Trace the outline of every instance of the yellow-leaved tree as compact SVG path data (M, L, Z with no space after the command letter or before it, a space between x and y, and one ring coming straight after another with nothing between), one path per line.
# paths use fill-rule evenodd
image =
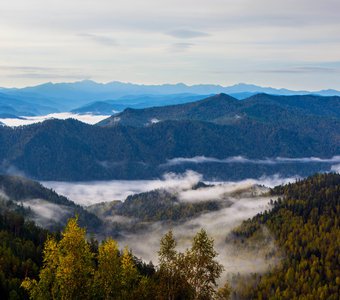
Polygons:
M121 263L120 254L117 242L110 238L104 242L99 248L98 261L98 268L95 275L95 291L100 294L95 296L96 298L107 299L119 299L121 293L122 287L121 281L122 277L122 270Z
M85 238L85 230L79 227L77 221L77 217L69 220L62 234L62 239L58 242L52 238L48 239L45 245L44 252L44 264L39 276L39 281L33 280L28 278L23 281L22 285L28 292L31 299L92 299L92 281L94 270L94 266L93 255Z
M129 247L125 247L123 251L122 257L121 260L121 273L122 295L122 299L134 299L134 297L133 296L137 287L139 279L139 276L138 271L133 260L132 254L131 253L128 248Z

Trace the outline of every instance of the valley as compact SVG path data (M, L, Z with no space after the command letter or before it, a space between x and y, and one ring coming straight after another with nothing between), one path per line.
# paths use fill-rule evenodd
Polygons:
M1 215L12 213L34 221L41 226L53 231L58 235L58 230L66 224L68 218L77 215L80 224L86 227L89 240L103 240L109 237L114 237L121 247L128 246L136 257L148 262L158 263L157 253L160 240L170 229L176 238L178 251L185 251L189 246L193 236L202 228L213 238L215 247L219 254L217 260L226 268L219 281L220 286L227 280L232 284L234 294L247 300L254 291L251 285L246 285L244 279L250 282L258 282L259 291L265 295L269 293L265 288L267 279L273 281L272 274L280 274L282 267L292 255L286 244L282 245L280 234L286 230L280 226L295 226L298 217L291 217L289 211L307 216L307 220L314 217L316 207L322 199L327 199L321 209L333 218L336 207L331 202L338 202L339 175L331 174L317 175L305 179L272 177L259 180L247 180L236 182L202 182L202 176L191 171L181 176L169 176L157 181L143 181L138 188L137 182L114 182L108 185L108 190L115 187L115 194L102 193L102 202L86 206L89 202L80 199L87 193L78 183L73 191L70 184L64 191L68 191L78 200L77 204L36 182L19 177L7 176L0 176L0 195ZM324 230L332 230L332 235L336 234L336 219ZM280 225L276 215L286 213L284 225ZM303 199L308 211L300 207L301 200L290 201L289 199ZM291 286L292 282L287 279L277 286ZM111 201L112 197L125 197L127 193L132 193L124 199ZM105 184L98 181L98 195ZM119 186L123 187L121 193L117 192ZM56 189L60 189L57 183L53 183ZM330 293L335 290L333 284ZM328 234L322 237L328 239ZM137 189L131 190L132 185ZM95 189L94 182L91 189ZM272 186L267 188L264 184ZM312 255L307 251L306 255Z
M59 248L68 231L84 232L81 243L97 260L102 250L113 241L119 260L128 254L125 249L130 249L131 262L140 273L136 278L136 291L143 288L152 299L152 285L159 286L160 267L159 246L170 231L175 237L178 256L174 264L182 264L181 259L191 259L188 250L200 233L214 240L215 262L221 267L216 287L225 287L232 299L252 299L255 292L267 297L275 295L294 295L295 289L304 289L313 295L320 294L324 283L329 282L328 295L334 297L336 269L325 270L325 265L320 260L319 278L312 268L307 275L319 288L315 291L305 286L294 286L291 276L304 276L296 267L294 257L307 257L308 261L298 263L311 268L310 260L316 261L320 254L323 260L333 261L319 244L317 251L312 247L313 241L308 239L309 251L292 250L285 240L295 243L289 235L289 230L294 230L303 243L295 226L297 221L314 229L315 222L325 222L325 214L329 213L332 219L325 230L332 236L338 236L334 211L337 211L340 157L340 96L247 94L242 100L222 93L210 96L179 94L174 95L124 96L119 100L125 103L106 101L94 102L69 112L20 117L13 115L2 115L0 132L0 207L6 251L18 255L10 242L11 236L21 230L19 240L25 250L30 244L33 263L26 268L34 279L46 266L41 266L42 248L49 233ZM24 278L21 272L4 274L16 280L16 286L4 288L4 293L11 292L28 296L18 285ZM27 278L23 285L34 290L37 284ZM23 268L30 263L20 257L18 264ZM335 247L326 234L320 238ZM186 293L193 288L185 285L180 294ZM320 203L325 196L329 203ZM278 288L268 290L268 284ZM282 279L276 283L275 275ZM142 279L148 282L144 288Z
M79 0L14 0L0 2L0 300L339 300L340 294L340 1L198 0L89 1Z

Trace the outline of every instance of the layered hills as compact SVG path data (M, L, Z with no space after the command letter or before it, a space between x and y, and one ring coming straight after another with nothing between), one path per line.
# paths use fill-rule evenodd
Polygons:
M205 95L211 95L219 93L225 93L233 96L238 99L244 99L252 95L259 93L263 93L281 95L302 95L311 94L326 96L331 96L340 95L340 92L335 90L305 91L294 91L286 89L278 89L247 84L242 83L231 86L227 86L203 84L189 86L182 83L176 84L150 85L145 85L119 82L115 81L106 83L99 83L89 80L66 83L52 83L50 82L35 86L20 88L0 88L0 114L5 113L9 113L16 116L21 116L42 115L57 112L73 111L76 113L111 114L113 110L120 111L127 107L134 108L140 108L183 103L205 98ZM1 99L5 99L6 103L2 106Z
M220 94L200 101L177 105L136 110L128 109L107 119L97 125L92 126L73 120L51 120L38 124L18 128L0 127L0 157L2 173L19 171L33 178L45 180L82 180L155 178L168 171L182 171L189 168L203 173L207 178L232 179L246 178L278 173L285 175L307 175L320 170L330 170L331 164L338 161L330 158L340 153L340 97L302 96L275 96L260 94L241 101L224 94ZM171 162L179 158L196 158L210 158L202 164L192 160L190 165ZM272 163L258 161L278 158L291 158L285 161L280 160ZM233 157L249 158L248 162L238 159L224 160ZM305 158L318 157L323 159L311 160L308 165Z
M335 96L333 97L322 97L314 95L294 96L283 96L264 94L257 94L248 98L243 101L237 101L235 98L225 94L218 94L196 102L162 107L157 107L141 109L128 109L103 121L99 124L104 126L121 125L125 125L138 127L147 125L153 123L168 120L191 120L211 122L218 124L226 124L234 122L242 118L247 118L266 123L285 122L289 123L296 121L295 118L299 118L303 115L323 116L336 118L340 118L340 98Z

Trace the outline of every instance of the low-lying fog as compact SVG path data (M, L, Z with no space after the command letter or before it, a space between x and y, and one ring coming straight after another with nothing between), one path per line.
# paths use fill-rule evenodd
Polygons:
M86 114L82 115L66 112L62 113L55 113L42 116L27 116L16 118L0 118L0 125L1 123L7 126L13 127L32 124L42 122L49 119L62 119L62 120L71 118L76 119L85 123L90 124L95 124L99 122L108 117L107 115L96 115Z
M192 238L202 227L206 230L210 236L214 238L215 249L219 252L218 260L225 266L225 275L232 273L264 272L271 262L265 260L265 256L257 252L251 252L246 249L241 252L236 252L231 245L226 244L226 238L232 229L241 224L242 221L252 217L260 212L270 208L269 202L270 198L266 197L256 197L252 198L233 199L234 203L229 207L217 211L205 213L195 218L189 220L179 225L166 225L160 222L151 223L147 231L130 234L126 233L118 241L121 247L128 245L133 251L135 255L142 258L146 261L152 261L157 264L157 252L159 249L159 244L161 237L171 228L178 243L178 250L184 251L185 249L190 247ZM268 249L274 247L268 232Z
M206 200L228 201L232 204L217 211L204 213L181 224L172 224L160 222L149 223L147 229L136 233L126 232L121 232L122 236L118 240L121 247L128 245L133 251L136 256L140 257L145 261L152 261L157 264L157 253L161 237L171 228L177 240L179 250L183 250L189 247L193 236L201 228L205 228L210 236L215 239L215 247L219 253L218 259L224 266L226 270L223 277L236 273L263 272L271 264L276 262L265 260L265 253L251 252L247 250L239 252L225 242L227 235L232 229L241 224L242 221L252 217L258 213L270 208L269 202L271 198L265 195L267 188L259 187L254 189L254 185L262 185L269 187L296 181L296 178L282 178L278 175L256 179L249 179L236 182L205 182L214 185L206 188L192 189L196 184L202 180L202 175L192 171L188 171L182 175L166 174L162 179L154 180L130 181L122 181L116 180L110 181L74 183L56 182L43 182L42 184L69 198L78 204L87 205L115 200L123 200L129 195L162 188L176 193L180 201L191 202L208 201ZM274 249L274 244L268 232L264 227L267 238L267 249ZM129 222L129 218L113 216L112 220L116 222Z
M109 202L115 200L125 200L127 196L138 193L146 192L156 189L182 189L183 191L189 189L197 183L202 180L202 175L192 171L188 171L182 175L171 174L165 174L162 179L148 180L122 180L102 181L80 182L65 182L49 181L41 182L44 186L55 190L57 193L67 197L71 200L78 204L85 206L103 202ZM225 189L229 189L243 185L250 186L255 184L270 187L295 181L297 177L283 178L278 175L267 177L262 177L258 179L248 179L240 181L218 182L204 182L208 184L218 184L223 186L216 187L215 193L221 192ZM207 191L193 192L192 198L202 196Z

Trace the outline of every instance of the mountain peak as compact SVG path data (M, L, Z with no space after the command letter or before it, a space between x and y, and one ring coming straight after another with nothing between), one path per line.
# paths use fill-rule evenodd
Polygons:
M219 100L226 101L238 101L237 99L227 94L222 92L202 100L203 101L215 101Z

